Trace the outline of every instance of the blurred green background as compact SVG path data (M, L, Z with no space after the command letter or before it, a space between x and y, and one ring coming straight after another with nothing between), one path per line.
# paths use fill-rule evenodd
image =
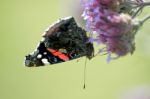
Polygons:
M83 74L85 58L81 58L79 62L76 60L54 65L36 68L28 68L24 66L24 56L35 49L37 44L41 40L41 36L44 30L52 23L58 19L63 17L73 15L80 23L80 14L76 14L78 13L80 6L79 0L0 0L0 99L117 99L121 92L134 86L146 85L150 84L150 44L149 46L150 38L150 21L145 23L143 27L136 36L136 50L134 54L123 57L108 64L106 62L106 56L99 56L87 62L87 86L86 90L83 90ZM150 8L148 8L143 11L143 16L149 13Z

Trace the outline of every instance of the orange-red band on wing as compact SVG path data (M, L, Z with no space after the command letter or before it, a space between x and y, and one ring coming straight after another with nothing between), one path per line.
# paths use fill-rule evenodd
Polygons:
M47 50L53 54L55 56L56 56L65 61L68 61L69 59L69 57L61 52L58 51L50 48L47 48Z

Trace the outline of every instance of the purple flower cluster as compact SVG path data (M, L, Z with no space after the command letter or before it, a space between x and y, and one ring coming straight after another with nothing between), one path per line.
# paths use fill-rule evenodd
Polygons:
M129 53L133 53L135 48L134 43L135 29L135 25L134 25L131 17L129 14L121 13L120 12L118 9L119 9L124 0L86 0L88 1L84 1L84 11L82 15L85 21L86 19L86 24L87 30L95 37L91 37L89 41L92 42L96 42L99 44L104 44L106 47L102 49L100 49L100 52L107 52L110 60L110 58L113 58L109 55L113 54L117 55L117 57L123 56Z

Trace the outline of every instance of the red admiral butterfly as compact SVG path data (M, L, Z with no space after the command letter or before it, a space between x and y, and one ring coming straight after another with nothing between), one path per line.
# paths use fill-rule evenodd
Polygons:
M73 17L68 17L66 18L60 19L59 21L49 27L45 32L43 36L43 40L41 41L40 42L36 50L31 54L27 55L25 61L25 65L29 67L38 66L43 66L47 64L54 64L68 61L74 59L79 58L83 56L85 56L89 59L91 59L94 55L94 51L93 44L89 42L88 41L89 38L88 38L85 30L78 26L76 22Z

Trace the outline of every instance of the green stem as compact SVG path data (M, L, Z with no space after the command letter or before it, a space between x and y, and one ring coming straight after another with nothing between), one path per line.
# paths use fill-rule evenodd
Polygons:
M138 6L135 7L139 7L137 11L138 12L134 12L136 13L131 17L134 18L135 18L140 11L142 11L143 8L147 6L150 6L150 2L139 2L141 3L136 3L134 4ZM149 15L145 17L144 17L141 22L142 22L142 24L147 20L149 19Z
M136 6L133 7L138 7L145 6L143 7L147 6L150 6L150 2L141 2L137 3L133 2L134 3L130 2L129 3Z
M139 5L146 6L150 6L150 2L144 2Z
M142 11L143 7L142 5L139 9L138 7L138 9L132 16L132 18L135 18L140 11Z
M145 24L143 23L146 22L149 18L150 20L150 14L146 16L141 20L141 24Z

